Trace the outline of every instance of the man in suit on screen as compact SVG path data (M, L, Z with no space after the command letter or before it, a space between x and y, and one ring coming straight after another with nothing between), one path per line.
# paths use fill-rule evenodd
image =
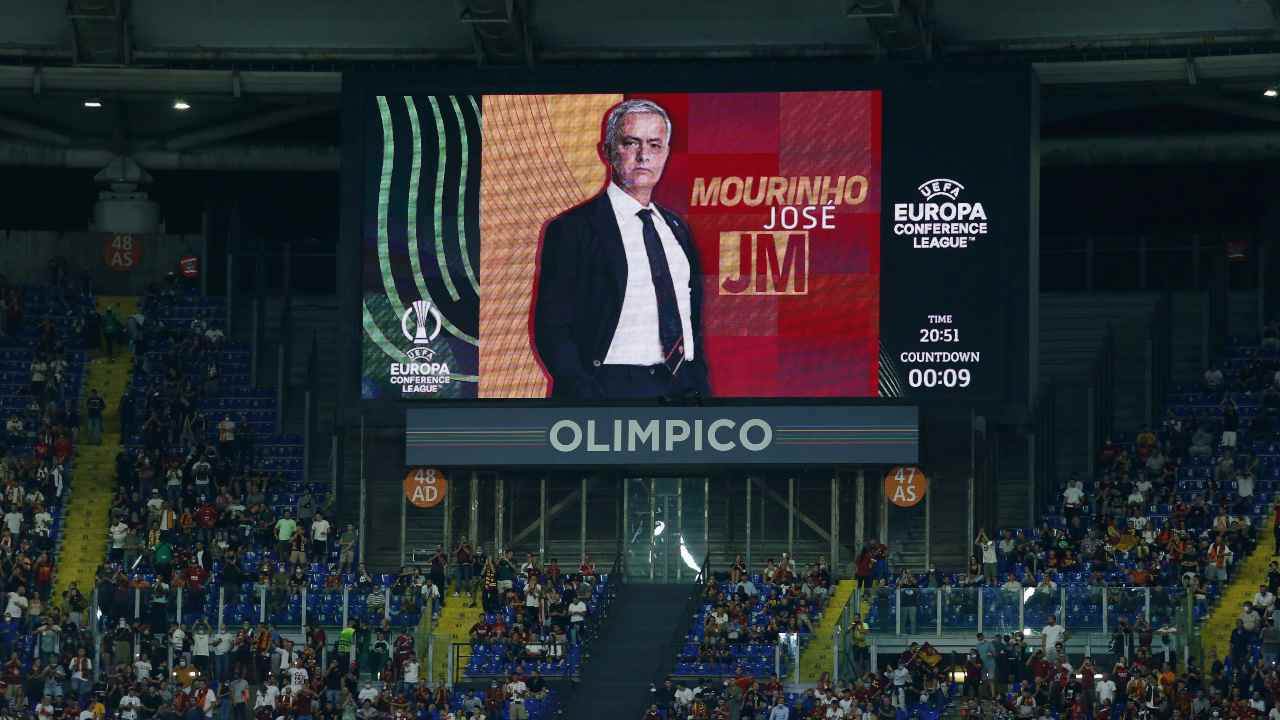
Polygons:
M600 195L553 218L545 229L539 262L533 333L535 347L552 381L551 398L574 400L680 398L696 399L708 394L707 372L701 339L701 278L689 226L674 213L653 203L651 196L661 178L669 155L672 126L666 111L649 100L628 100L609 109L599 152L610 168L610 180Z

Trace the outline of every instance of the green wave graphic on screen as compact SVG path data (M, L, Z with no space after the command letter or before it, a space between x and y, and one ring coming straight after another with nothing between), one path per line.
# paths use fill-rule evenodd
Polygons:
M436 97L429 97L438 140L438 157L433 210L433 219L436 259L446 288L451 299L456 302L460 297L447 264L442 223L443 219L443 201L445 170L449 147L442 117ZM416 142L419 131L415 125L414 132Z
M468 241L464 230L465 224L466 195L469 166L469 138L463 112L459 104L456 96L451 96L450 100L457 120L460 132L461 161L457 211L457 231L465 274L474 292L479 296L480 290L477 277L470 261ZM471 102L472 108L476 106L473 98ZM478 109L476 109L477 121L479 114Z
M403 314L404 308L400 300L390 262L389 242L387 222L390 199L395 148L390 112L385 96L378 96L377 101L382 125L383 139L383 155L380 169L381 173L377 211L378 245L378 254L384 289L388 300L398 316Z
M420 298L432 303L440 313L443 328L451 335L471 345L478 345L478 339L458 327L432 297L425 281L417 216L420 202L423 149L423 135L418 108L412 96L403 96L412 144L408 177L394 177L397 148L393 123L393 110L386 96L376 96L383 141L380 163L377 208L377 253L383 293L366 294L362 306L362 322L365 338L364 359L366 368L376 369L387 361L404 362L407 356L394 339L402 333L401 322L406 306L396 282L392 259L390 217L392 204L401 196L406 204L406 242L414 283ZM434 242L426 247L433 249L443 282L451 298L457 302L460 296L447 264L446 248L451 243L459 249L471 290L478 295L478 282L469 255L469 246L465 231L465 215L470 142L463 111L456 98L450 97L458 121L459 141L455 146L448 141L438 102L434 97L430 99L438 142L436 149L438 156L433 203ZM455 231L446 235L442 220L446 213L443 188L446 167L452 151L460 154L460 171ZM451 372L451 378L459 382L478 383L477 375ZM440 358L454 368L457 360L446 346ZM365 374L388 390L394 389L385 379ZM480 109L473 98L468 98L478 119ZM459 390L441 392L441 396L449 397Z

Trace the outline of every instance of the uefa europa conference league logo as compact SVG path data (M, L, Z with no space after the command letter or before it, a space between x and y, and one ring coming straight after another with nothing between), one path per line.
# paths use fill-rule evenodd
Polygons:
M438 391L441 386L450 382L450 370L446 362L433 362L436 353L430 346L442 330L443 317L430 301L420 299L411 303L405 310L401 319L402 335L413 345L404 353L408 362L390 364L390 383L400 386L402 394L433 393Z
M947 248L965 249L979 237L988 234L987 215L981 202L963 202L958 200L960 194L965 188L959 181L943 178L936 178L921 183L917 189L925 201L920 203L895 203L893 211L893 235L911 237L914 248L926 249Z

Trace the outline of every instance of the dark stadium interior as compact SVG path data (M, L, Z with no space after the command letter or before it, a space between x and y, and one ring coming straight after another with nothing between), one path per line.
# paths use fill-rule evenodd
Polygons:
M0 600L0 719L161 720L725 720L1014 718L1191 720L1280 717L1280 0L827 0L612 3L583 0L219 0L7 0L0 3Z

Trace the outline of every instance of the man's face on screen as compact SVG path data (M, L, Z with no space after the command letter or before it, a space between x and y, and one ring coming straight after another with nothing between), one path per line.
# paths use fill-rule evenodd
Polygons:
M649 190L657 184L663 172L669 153L666 121L657 113L630 113L623 117L619 131L612 147L608 148L611 161L613 179L624 191Z

